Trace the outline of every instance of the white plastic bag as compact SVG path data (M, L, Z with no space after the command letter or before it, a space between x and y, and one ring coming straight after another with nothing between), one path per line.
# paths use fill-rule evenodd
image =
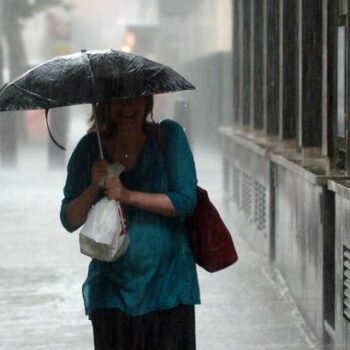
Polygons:
M126 229L126 221L119 203L114 200L109 200L108 198L104 197L91 208L86 221L79 235L80 249L81 253L98 260L107 261L112 261L124 254L129 243L129 238Z
M127 234L127 222L126 217L119 203L113 200L104 197L91 208L89 212L85 223L79 235L80 250L82 254L86 255L95 259L105 261L112 261L124 254L129 243L129 238ZM112 164L108 170L109 176L119 176L123 168L117 164Z

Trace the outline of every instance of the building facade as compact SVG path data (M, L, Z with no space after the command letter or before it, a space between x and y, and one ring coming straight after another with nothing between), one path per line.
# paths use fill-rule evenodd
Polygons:
M350 0L233 0L233 115L232 126L220 129L224 142L224 182L227 195L226 199L238 229L255 248L268 256L271 262L279 268L303 316L319 340L335 349L349 349L350 337L350 161L348 112L349 108L349 26Z

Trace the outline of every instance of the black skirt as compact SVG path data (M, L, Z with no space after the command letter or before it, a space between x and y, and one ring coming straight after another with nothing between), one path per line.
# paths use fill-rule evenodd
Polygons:
M195 350L196 346L195 335L195 315L194 306L184 305L179 305L174 308L152 312L141 316L132 317L117 309L97 309L92 313L91 318L93 329L95 350Z

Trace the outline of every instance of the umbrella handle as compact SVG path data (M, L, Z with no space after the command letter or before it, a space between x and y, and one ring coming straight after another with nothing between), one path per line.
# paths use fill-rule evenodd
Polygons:
M99 129L97 116L96 109L96 104L93 104L93 114L95 122L96 128L97 137L99 149L100 157L103 161L104 160L104 156L102 146L100 133Z

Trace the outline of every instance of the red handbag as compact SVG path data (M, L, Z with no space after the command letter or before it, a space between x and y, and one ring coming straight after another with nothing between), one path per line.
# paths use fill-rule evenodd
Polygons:
M209 272L215 272L225 268L231 265L237 261L238 257L231 235L212 202L210 200L207 191L197 185L197 205L194 212L186 221L186 225L188 229L189 238L196 263Z
M189 239L192 250L196 263L209 272L215 272L223 269L233 264L239 259L230 233L220 216L214 205L210 200L207 191L197 185L197 205L192 215L187 218L185 223L188 231ZM161 137L160 129L160 125L158 122L157 129L158 142L163 153L167 142Z

